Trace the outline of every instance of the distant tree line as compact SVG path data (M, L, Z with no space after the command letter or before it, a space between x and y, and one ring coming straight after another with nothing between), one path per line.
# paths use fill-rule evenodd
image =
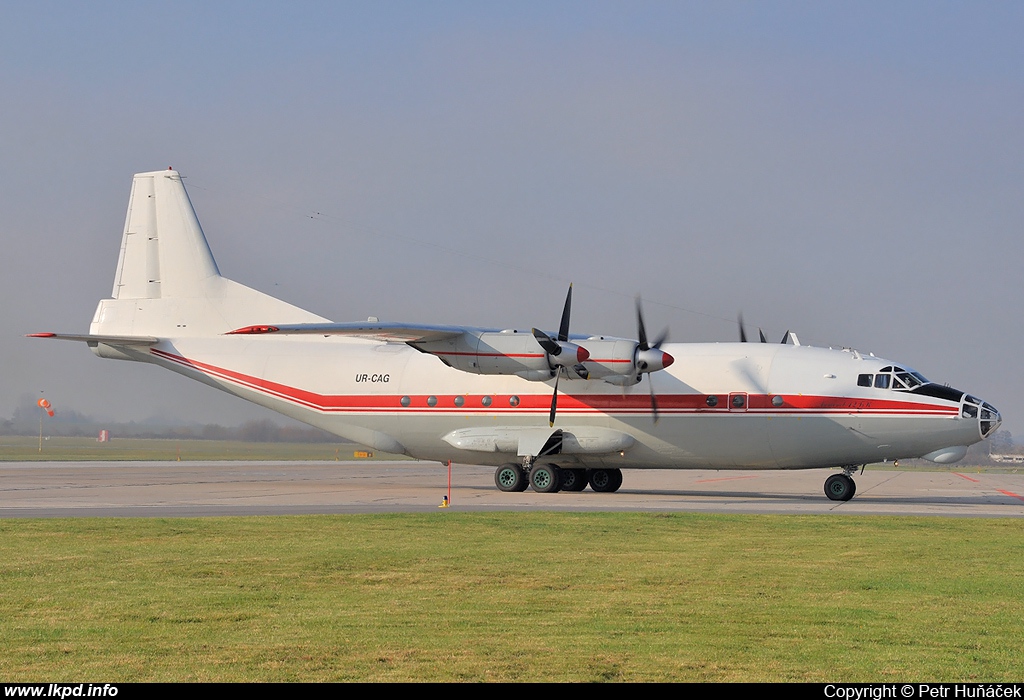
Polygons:
M66 437L97 437L101 429L108 429L111 438L143 438L197 440L233 440L251 442L329 443L346 442L342 438L312 427L280 426L267 419L250 421L234 427L224 426L218 424L167 426L146 425L132 422L126 423L64 423L48 419L43 426L43 435ZM9 419L0 422L0 435L35 435L39 433L38 416L32 424Z
M211 424L160 425L150 422L118 422L98 420L71 409L62 409L58 406L54 418L43 416L43 431L45 436L78 437L96 437L101 429L108 430L112 439L123 438L146 438L196 440L234 440L252 442L330 443L345 442L341 438L316 428L301 425L281 426L268 419L253 420L234 427ZM0 421L0 435L38 435L41 412L34 397L26 395L22 397L11 418Z

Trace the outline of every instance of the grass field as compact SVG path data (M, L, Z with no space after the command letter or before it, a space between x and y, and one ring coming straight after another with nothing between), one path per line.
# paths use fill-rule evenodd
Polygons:
M1019 681L1024 675L1024 523L1019 520L605 513L437 513L425 514L179 519L0 520L0 681L380 681L669 681Z

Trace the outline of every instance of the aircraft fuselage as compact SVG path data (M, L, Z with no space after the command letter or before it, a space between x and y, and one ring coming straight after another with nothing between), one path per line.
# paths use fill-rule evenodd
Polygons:
M983 438L977 417L964 416L962 401L857 385L859 375L874 374L892 362L850 351L775 344L710 343L665 345L676 363L631 387L614 387L600 381L562 381L555 429L598 428L633 438L631 445L606 444L551 458L561 464L585 467L760 469L799 469L863 464L925 455L946 447L972 444ZM474 375L447 367L436 358L404 345L334 337L227 337L171 339L151 348L130 351L138 359L155 363L356 442L422 459L494 464L517 460L517 452L485 440L474 449L456 448L442 437L471 427L481 435L526 429L546 430L552 382L529 381L513 376ZM660 421L653 423L647 383L652 377L658 398Z

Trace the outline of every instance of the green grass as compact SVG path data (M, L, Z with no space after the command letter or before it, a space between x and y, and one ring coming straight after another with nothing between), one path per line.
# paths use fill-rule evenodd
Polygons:
M120 438L104 443L97 442L95 438L71 437L51 437L43 440L41 451L38 437L14 436L0 436L0 461L107 461L130 460L160 461L255 460L354 460L354 451L366 449L349 443L285 443L203 440L147 439ZM374 459L404 459L404 457L380 453L374 455Z
M1024 617L1024 520L603 513L437 513L423 514L176 519L0 520L0 681L606 681L1019 681L1024 675L1021 622Z

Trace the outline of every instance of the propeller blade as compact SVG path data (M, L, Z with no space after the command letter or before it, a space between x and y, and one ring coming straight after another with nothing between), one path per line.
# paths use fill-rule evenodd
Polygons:
M653 384L653 379L650 375L648 378L650 386L650 390L651 406L653 422L657 425L659 418L658 407Z
M674 362L674 357L660 350L660 346L667 341L669 333L667 328L656 338L653 344L649 344L642 312L641 299L637 296L636 304L637 310L638 344L634 357L635 369L639 370L637 381L641 380L644 373L648 373L652 418L654 423L658 423L659 417L658 406L651 373L666 368Z
M641 350L645 350L649 349L643 316L640 297L638 295L636 302L639 349Z
M560 341L568 341L570 314L572 291L572 284L570 283L559 328L558 339Z
M748 342L744 327L742 313L738 314L738 321L740 341L744 343Z
M549 416L549 427L553 427L555 420L557 403L558 387L558 383L561 372L556 372L554 388Z
M550 356L558 356L562 350L561 346L545 333L537 328L533 328L532 332L540 345Z
M653 349L659 349L662 344L668 339L669 335L669 330L666 328L658 337L652 345Z
M760 341L762 343L766 343L768 342L766 337L760 327L758 330L759 331Z

